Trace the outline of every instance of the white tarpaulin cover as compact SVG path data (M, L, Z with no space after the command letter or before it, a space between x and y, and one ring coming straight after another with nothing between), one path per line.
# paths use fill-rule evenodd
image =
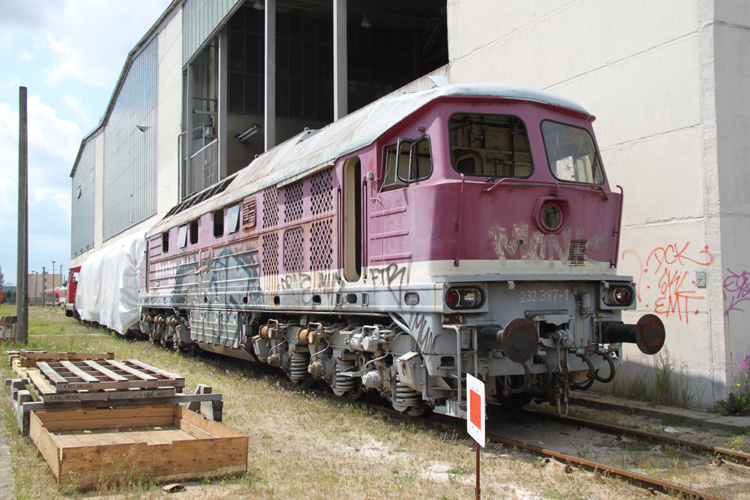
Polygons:
M140 313L138 303L139 275L141 264L145 256L145 241L142 233L125 237L90 256L81 267L76 296L76 307L82 320L96 322L123 334L138 321Z

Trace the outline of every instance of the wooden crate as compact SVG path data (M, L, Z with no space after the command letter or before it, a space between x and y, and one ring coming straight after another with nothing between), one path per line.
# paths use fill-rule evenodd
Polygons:
M247 466L248 448L248 437L175 404L108 409L69 409L32 411L29 435L49 465L59 485L73 485L80 489L89 489L104 485L137 480L140 476L159 481L184 481L209 476L221 476L244 472Z

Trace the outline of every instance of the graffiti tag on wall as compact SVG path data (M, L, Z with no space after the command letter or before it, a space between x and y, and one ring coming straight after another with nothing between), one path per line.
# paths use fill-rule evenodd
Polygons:
M743 302L750 301L750 275L745 270L738 274L727 268L728 277L723 281L723 298L727 304L723 315L728 315L730 311L736 311L745 312L739 305Z
M707 245L700 251L690 247L690 241L683 245L673 244L654 248L644 262L640 254L634 249L625 250L622 254L623 261L629 255L636 257L640 269L637 292L639 302L652 309L654 313L666 316L674 315L688 323L690 314L699 314L698 301L703 301L707 298L695 289L695 281L689 278L697 266L706 267L712 264L715 260Z

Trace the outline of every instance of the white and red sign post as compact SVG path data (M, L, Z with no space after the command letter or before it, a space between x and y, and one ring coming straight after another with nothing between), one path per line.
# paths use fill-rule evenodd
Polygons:
M485 386L483 382L467 373L467 407L468 411L467 422L467 432L476 442L476 489L475 487L476 500L480 500L480 447L485 448Z

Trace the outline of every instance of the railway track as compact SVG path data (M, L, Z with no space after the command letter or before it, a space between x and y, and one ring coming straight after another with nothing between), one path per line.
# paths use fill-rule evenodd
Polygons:
M697 453L701 453L718 457L725 461L729 461L744 466L750 466L750 454L721 447L716 447L700 443L672 437L614 425L569 417L563 418L552 414L527 410L518 410L522 415L526 415L549 419L564 424L579 426L606 433L629 436L639 440L651 443L676 445Z
M701 500L721 500L725 498L675 483L632 471L558 452L525 442L512 439L488 432L486 436L489 441L508 447L527 451L538 456L553 459L564 464L586 470L593 473L606 474L643 488L652 493L656 492ZM365 402L357 402L322 391L311 389L317 394L339 401L344 400L351 404L357 404L407 420L427 422L458 432L466 432L465 426L455 425L448 420L458 420L442 416L438 419L427 417L415 417L399 412L387 407ZM682 440L675 440L669 442L679 442L686 446L692 445L696 450L701 449L705 451L709 448L720 455L722 449ZM576 419L570 419L569 425L593 426L597 423ZM633 430L614 426L608 426L613 433L617 429L625 433ZM634 431L655 438L664 436ZM548 415L542 413L523 410L523 412L540 415ZM727 450L730 456L736 454L731 450ZM749 455L740 453L749 459Z
M511 439L488 431L486 435L489 441L507 447L526 451L537 456L556 460L569 466L579 468L597 474L609 475L649 491L689 498L711 500L720 500L724 498L719 496L658 478L606 464L559 452L522 441ZM642 441L674 444L698 453L714 455L744 466L750 465L750 455L731 450L628 428L568 417L564 418L541 412L526 410L513 410L519 415L526 417L541 418L554 420L566 425L579 426L610 434L626 435ZM313 388L306 388L310 391L322 397L355 405L359 405L406 420L424 422L442 427L460 433L466 432L466 427L458 419L437 415L430 417L415 417L402 413L380 404L352 400Z

